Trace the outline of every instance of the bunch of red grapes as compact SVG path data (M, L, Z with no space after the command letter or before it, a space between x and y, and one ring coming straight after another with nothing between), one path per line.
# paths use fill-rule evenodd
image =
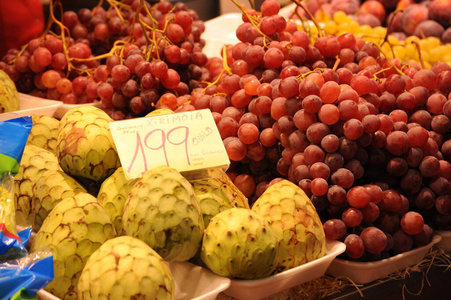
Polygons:
M349 34L338 36L323 36L313 41L306 32L297 30L295 24L279 15L279 4L274 0L266 0L259 11L247 10L243 15L243 23L235 30L240 43L227 46L225 59L230 69L216 85L194 90L186 109L211 109L232 164L228 174L251 201L256 198L275 180L286 178L300 186L312 200L324 223L325 234L329 238L344 241L347 247L345 257L354 260L375 260L406 251L431 242L434 229L451 229L451 145L450 135L451 101L451 66L438 62L431 70L423 69L416 63L402 63L396 59L388 59L381 55L378 46Z
M100 100L107 112L116 120L142 116L152 111L162 95L167 94L171 103L174 95L179 96L186 95L199 86L201 81L210 81L212 76L207 65L208 59L202 51L205 42L201 38L201 34L205 29L203 21L199 20L197 12L187 8L184 3L157 2L153 4L146 2L143 6L140 0L128 0L120 4L113 2L107 10L100 6L91 9L85 8L78 11L64 11L60 21L53 23L53 31L43 37L31 40L23 49L11 49L3 59L0 68L4 69L15 82L19 92L30 94L43 98L59 100L67 104L77 104L88 103Z

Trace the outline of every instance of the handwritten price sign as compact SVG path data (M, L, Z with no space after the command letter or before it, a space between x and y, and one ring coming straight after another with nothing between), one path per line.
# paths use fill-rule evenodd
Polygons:
M133 119L111 122L110 127L124 171L129 178L138 178L147 170L160 165L166 165L174 168L181 172L229 165L230 163L221 138L209 109Z

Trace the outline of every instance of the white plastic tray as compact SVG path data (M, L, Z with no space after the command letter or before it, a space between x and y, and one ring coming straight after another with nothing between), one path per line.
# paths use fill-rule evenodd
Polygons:
M25 115L29 116L35 114L39 114L53 116L58 107L59 107L64 103L60 102L62 101L45 99L33 96L27 94L19 93L20 101L20 110L15 112L21 115Z
M60 120L68 110L74 107L82 105L92 105L101 108L103 107L102 102L98 101L91 103L80 104L76 104L70 105L71 104L66 104L58 100L54 100L46 99L21 93L19 93L20 99L20 105L21 109L12 113L18 114L24 116L24 115L29 116L36 114L40 114L52 116Z
M206 269L188 262L170 262L169 266L173 275L175 283L175 300L212 300L216 299L217 295L229 287L231 280L225 277L217 275Z
M217 295L226 289L230 286L230 279L222 276L217 275L206 269L188 262L170 262L168 264L171 270L175 284L175 300L212 300L216 299ZM38 294L39 300L59 300L61 299L44 290L39 290Z
M236 36L236 30L239 25L243 23L241 13L228 13L209 20L204 23L205 27L205 31L201 34L206 43L202 51L209 57L220 57L222 49L224 44L235 44L239 42L238 38Z
M266 278L254 280L231 280L230 286L224 293L239 300L251 300L262 299L300 284L320 277L324 275L328 267L335 257L339 255L345 251L345 247L344 243L337 241L328 241L326 245L327 252L325 256L297 267L285 271Z
M37 293L38 299L41 300L61 300L61 299L48 292L44 290L39 290Z
M451 231L436 231L436 233L442 237L441 241L437 243L437 247L446 251L450 251L451 249Z
M429 244L379 261L371 262L355 262L337 258L330 265L326 273L335 277L340 277L342 276L347 277L358 284L365 284L375 280L412 265L419 263L424 257L431 247L439 242L441 239L441 235L435 235L433 239Z
M54 114L54 117L58 119L61 119L68 110L74 107L76 107L82 105L92 105L101 108L103 107L102 103L100 101L96 101L96 102L80 104L71 104L73 105L68 104L64 104L64 103L58 107L57 108Z

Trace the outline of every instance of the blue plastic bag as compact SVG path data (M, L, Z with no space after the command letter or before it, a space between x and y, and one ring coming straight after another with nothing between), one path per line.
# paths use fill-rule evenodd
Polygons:
M16 230L15 214L14 195L14 176L18 171L23 153L32 125L32 118L29 116L25 116L2 121L0 121L0 262L25 256L27 253L23 244Z
M32 118L29 116L24 116L0 122L0 174L10 171L13 176L18 173L20 162L32 125Z
M14 299L26 298L24 296L20 297L21 294L32 296L54 279L53 268L53 256L48 252L37 252L16 261L0 264L0 299L9 299L15 296Z
M32 253L28 253L26 246L31 235L32 227L16 232L14 196L14 177L17 173L19 169L20 163L32 125L32 119L30 116L18 117L14 116L14 118L0 122L0 299L31 299L36 298L36 292L46 286L49 282L53 280L53 257L51 253L41 251Z

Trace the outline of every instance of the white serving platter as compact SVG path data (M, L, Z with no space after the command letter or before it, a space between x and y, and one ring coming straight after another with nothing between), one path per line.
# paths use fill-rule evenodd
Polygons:
M297 267L281 272L266 278L253 280L232 280L229 288L224 291L224 293L239 300L253 300L262 299L277 293L288 289L303 283L323 276L331 263L336 257L345 251L345 247L344 243L337 241L327 241L326 248L327 251L325 256Z
M209 57L220 57L222 52L223 45L228 44L235 44L239 42L238 38L236 36L236 30L239 25L243 23L241 13L228 13L209 20L204 22L205 30L202 34L202 39L204 39L206 43L202 51L204 53Z
M53 116L58 119L61 119L68 110L74 107L76 107L82 105L91 105L99 108L103 108L103 106L101 102L100 101L96 101L96 102L87 103L79 104L71 104L73 105L68 104L64 104L64 103L58 107L57 108Z
M63 103L58 100L51 100L37 97L33 96L27 94L19 93L20 101L20 110L14 112L21 115L30 116L36 114L46 115L53 116L55 112Z
M373 281L407 267L419 263L424 257L432 246L438 243L443 238L439 235L435 235L432 241L427 245L415 248L411 250L379 261L369 262L355 262L337 258L331 263L326 273L335 277L347 277L357 284L365 284Z
M212 300L216 299L217 295L226 289L230 286L230 279L222 276L217 275L206 269L188 262L170 262L168 264L174 279L175 287L175 300ZM44 290L40 290L37 297L41 300L59 300L61 299Z
M451 249L451 231L436 231L436 233L442 237L440 241L438 242L436 246L441 249L445 251L450 251Z
M173 275L175 283L175 300L212 300L216 299L217 295L229 287L231 280L225 277L217 275L206 269L188 262L170 262L169 266Z

